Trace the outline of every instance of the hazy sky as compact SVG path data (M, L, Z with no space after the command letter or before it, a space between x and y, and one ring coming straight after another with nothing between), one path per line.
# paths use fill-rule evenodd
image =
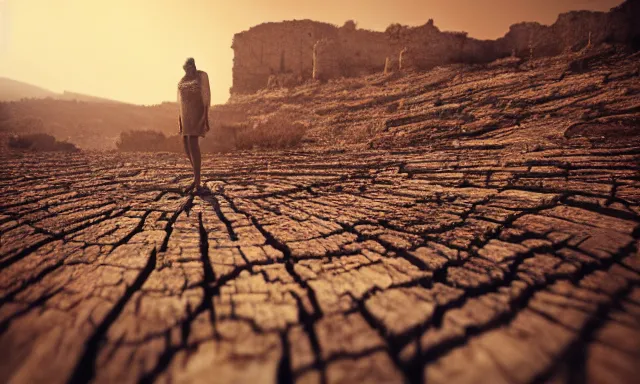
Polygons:
M212 102L221 104L227 100L230 86L233 52L230 47L233 34L265 21L277 21L295 19L311 19L341 25L348 19L356 20L358 27L382 31L390 24L396 22L408 25L422 25L431 17L441 30L467 31L472 38L494 38L504 35L512 23L523 21L538 21L545 24L553 23L559 13L576 9L607 10L623 1L619 0L314 0L87 0L0 0L0 76L27 82L58 92L66 90L141 104L155 104L167 100L175 100L177 82L183 73L182 65L186 57L193 56L199 68L208 72L212 89Z

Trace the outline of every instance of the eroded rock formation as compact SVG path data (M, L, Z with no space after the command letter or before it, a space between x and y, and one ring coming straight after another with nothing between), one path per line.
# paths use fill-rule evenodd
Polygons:
M496 40L479 40L468 37L465 32L444 32L439 30L431 19L422 26L412 27L392 24L383 32L358 29L353 21L347 21L342 27L308 20L299 20L261 24L235 35L232 46L234 50L233 85L231 93L249 93L267 87L270 77L291 74L296 78L325 80L342 77L354 77L384 71L386 58L390 58L393 67L398 67L402 51L402 68L423 70L450 63L485 63L508 56L515 52L516 56L526 58L556 55L566 50L574 50L584 48L590 40L593 45L604 43L626 43L638 48L640 32L634 20L640 19L639 0L628 0L609 12L578 11L561 14L553 25L547 26L532 21L513 25L505 36Z

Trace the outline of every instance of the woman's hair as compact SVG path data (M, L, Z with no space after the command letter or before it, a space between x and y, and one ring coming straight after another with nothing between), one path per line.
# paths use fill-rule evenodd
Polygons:
M185 64L186 65L192 64L191 65L195 66L195 62L194 58L190 57L186 59Z

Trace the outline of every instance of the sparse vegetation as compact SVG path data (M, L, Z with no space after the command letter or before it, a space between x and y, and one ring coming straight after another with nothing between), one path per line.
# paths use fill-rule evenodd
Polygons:
M8 148L19 150L44 151L57 151L74 152L79 150L73 143L57 141L55 137L48 134L40 133L35 134L15 135L10 137L8 143Z
M121 132L133 130L157 130L166 134L177 132L177 106L173 103L168 103L152 106L140 106L127 104L92 102L82 102L66 100L46 99L26 99L21 101L0 103L0 131L17 134L38 133L45 133L54 135L61 138L67 138L83 149L113 149L116 141Z
M168 102L152 106L143 106L113 103L88 102L48 99L27 99L15 102L0 102L0 133L17 134L46 133L72 142L82 149L108 150L115 149L130 151L167 151L182 150L181 140L178 136L178 108L176 104ZM213 151L221 151L233 148L233 135L228 128L239 123L246 123L247 115L246 110L240 107L218 105L211 108L209 115L211 131L201 142ZM135 130L144 133L131 135ZM115 145L119 140L120 146Z
M296 121L299 115L283 111L279 111L261 120L256 120L253 126L237 131L236 136L236 148L241 149L263 148L274 149L280 149L289 148L298 145L301 141L307 129L307 125L300 121Z
M175 135L167 136L162 132L151 130L145 130L143 131L130 131L122 132L116 143L117 149L124 152L180 152L184 151L182 143L183 139L181 135ZM218 127L215 132L209 132L206 137L200 140L200 145L202 153L225 152L233 149L233 138L224 136L230 136L230 132L225 132L227 135L222 135L224 127Z
M176 146L172 145L172 140L167 140L167 136L161 132L150 130L143 130L141 131L130 131L122 132L116 143L117 149L121 151L149 151L153 152L158 151L176 151L180 149L179 144L176 139Z

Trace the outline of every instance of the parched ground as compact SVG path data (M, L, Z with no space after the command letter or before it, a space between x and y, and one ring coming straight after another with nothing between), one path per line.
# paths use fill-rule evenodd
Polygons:
M452 78L436 93L437 82L423 83L442 69L397 79L394 94L315 110L318 128L308 133L328 140L325 123L358 133L368 120L383 122L369 145L346 149L311 149L281 152L250 152L205 156L203 173L209 192L194 197L181 192L191 178L187 160L178 154L58 153L0 153L0 382L175 382L420 383L479 382L502 383L559 382L634 383L640 373L640 145L638 131L638 71L633 56L572 71L544 75L542 70L487 69ZM367 149L408 145L399 149Z
M590 382L633 382L640 363L640 184L638 147L506 153L501 149L459 148L434 153L422 151L248 153L204 158L204 176L212 193L199 196L181 195L179 187L188 184L187 161L174 154L110 154L44 155L3 160L1 232L0 378L4 382L129 382L137 380L243 382L524 382L589 378Z

